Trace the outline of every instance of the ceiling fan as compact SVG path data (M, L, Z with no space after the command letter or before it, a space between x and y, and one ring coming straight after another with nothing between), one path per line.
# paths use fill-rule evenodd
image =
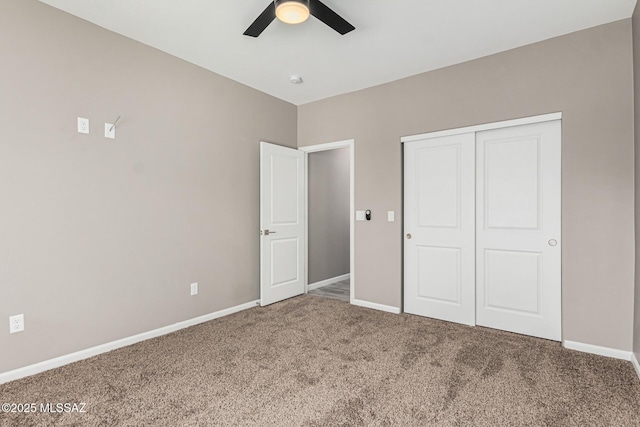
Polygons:
M243 34L252 37L258 37L276 17L285 23L295 24L303 22L311 15L315 17L342 35L343 35L355 29L355 27L337 14L319 0L274 0L267 7L249 27Z

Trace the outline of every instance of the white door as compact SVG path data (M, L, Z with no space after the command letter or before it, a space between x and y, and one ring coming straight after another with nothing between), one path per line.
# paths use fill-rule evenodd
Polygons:
M260 240L260 304L263 306L304 293L305 262L304 257L306 246L304 240L304 153L298 150L261 142L260 151Z
M471 325L475 324L475 241L474 237L475 217L475 183L474 162L475 133L471 133L404 143L405 158L404 257L404 312Z
M561 123L560 120L477 133L477 172L476 279L476 321L478 325L559 341L561 336Z

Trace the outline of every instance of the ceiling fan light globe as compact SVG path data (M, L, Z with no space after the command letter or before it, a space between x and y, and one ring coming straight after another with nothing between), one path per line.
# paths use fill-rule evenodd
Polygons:
M276 3L276 16L281 21L290 24L298 24L307 20L309 16L309 9L307 3L293 0L289 0Z

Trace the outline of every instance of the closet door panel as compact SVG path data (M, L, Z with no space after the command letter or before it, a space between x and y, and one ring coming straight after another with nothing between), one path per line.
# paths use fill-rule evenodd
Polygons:
M555 340L561 340L561 208L560 179L561 129L560 120L477 133L476 182L477 225L476 230L476 322L480 325Z
M475 134L467 134L404 143L405 156L404 261L404 312L471 325L475 324L475 244L474 235L475 219L475 182L474 166Z

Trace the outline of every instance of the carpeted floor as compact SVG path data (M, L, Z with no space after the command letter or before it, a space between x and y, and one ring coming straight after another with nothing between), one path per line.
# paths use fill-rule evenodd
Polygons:
M478 327L472 328L410 315L395 315L353 306L333 299L303 296L262 308L258 307L44 373L0 386L0 403L86 403L86 413L0 414L0 426L58 425L107 426L131 425L206 426L372 426L640 426L640 383L631 363L567 350L556 343Z

